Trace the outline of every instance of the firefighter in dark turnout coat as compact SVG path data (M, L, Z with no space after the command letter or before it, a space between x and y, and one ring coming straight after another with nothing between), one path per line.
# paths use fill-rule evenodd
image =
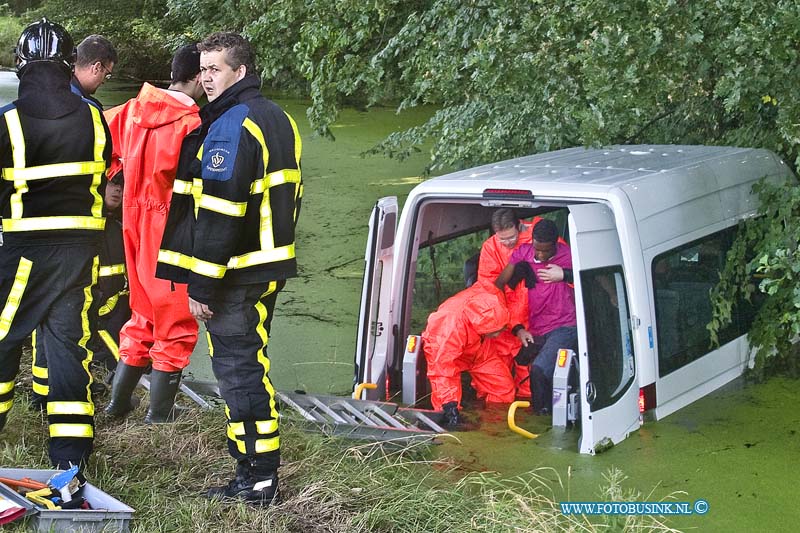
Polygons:
M87 346L90 336L89 320L93 286L98 277L98 242L105 225L102 196L106 181L104 173L110 157L109 132L100 110L70 91L70 75L74 57L74 43L64 28L44 19L23 29L16 51L20 98L0 110L0 207L5 241L0 251L0 429L14 401L14 385L20 362L22 343L34 328L41 324L44 346L50 355L50 377L47 410L50 437L49 454L53 465L59 468L85 464L92 450L94 405L90 393L92 352Z
M303 190L300 169L301 142L295 122L278 106L262 96L250 44L238 34L218 32L201 43L201 79L209 102L201 111L202 127L184 140L181 160L174 186L172 203L159 256L157 276L188 284L190 310L197 319L206 321L213 369L228 410L227 432L229 452L237 461L236 477L226 486L209 490L209 497L236 498L258 504L270 504L277 496L279 456L279 439L275 392L268 374L270 363L266 350L276 298L286 279L296 276L295 228Z

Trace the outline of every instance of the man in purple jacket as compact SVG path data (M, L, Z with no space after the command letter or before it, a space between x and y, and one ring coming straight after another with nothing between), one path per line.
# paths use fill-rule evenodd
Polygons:
M534 412L543 415L550 414L552 407L552 382L558 350L563 348L577 350L577 334L574 290L572 286L572 261L569 247L562 242L558 242L558 231L554 222L544 219L534 227L532 244L521 244L511 256L508 264L495 282L500 289L514 278L524 278L528 288L529 330L520 324L514 326L512 332L521 340L523 347L516 359L519 364L526 364L519 359L533 358L530 368L530 382Z

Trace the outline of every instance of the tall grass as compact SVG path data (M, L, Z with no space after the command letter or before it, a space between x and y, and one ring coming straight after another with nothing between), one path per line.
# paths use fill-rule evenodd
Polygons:
M115 421L98 414L95 456L86 473L90 482L136 509L131 530L136 533L176 532L241 533L258 531L325 532L452 532L473 531L500 532L575 532L656 530L675 531L654 517L585 517L563 515L553 494L554 471L545 468L507 479L495 473L464 473L450 459L435 457L429 444L422 442L403 445L363 444L305 432L295 422L285 419L281 431L283 462L281 470L282 503L265 509L209 501L203 497L204 487L225 482L232 475L233 463L227 453L223 430L224 417L221 407L206 411L190 407L176 423L153 426L142 424L146 400L126 421ZM30 468L47 468L45 416L25 405L28 383L23 382L0 446L0 465ZM641 501L641 495L624 491L624 476L616 470L607 475L604 496L611 501ZM22 531L23 525L14 524L7 531Z

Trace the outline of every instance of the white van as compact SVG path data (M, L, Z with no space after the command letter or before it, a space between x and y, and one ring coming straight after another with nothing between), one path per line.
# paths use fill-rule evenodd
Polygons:
M522 218L538 215L555 220L570 245L573 257L578 334L580 452L593 454L601 442L619 442L639 427L643 412L657 420L711 392L740 375L748 364L751 352L745 337L756 303L736 302L733 323L720 333L720 347L712 348L707 327L711 317L709 291L716 283L739 221L756 214L757 200L750 190L761 177L773 180L795 179L790 169L774 154L765 150L728 147L640 145L594 149L574 148L524 157L441 176L421 183L410 192L398 221L397 198L380 198L371 216L355 361L355 383L374 383L378 388L362 392L362 399L401 399L405 403L423 403L428 389L423 355L415 344L429 314L447 298L465 287L464 266L490 234L490 214L498 207L514 207Z

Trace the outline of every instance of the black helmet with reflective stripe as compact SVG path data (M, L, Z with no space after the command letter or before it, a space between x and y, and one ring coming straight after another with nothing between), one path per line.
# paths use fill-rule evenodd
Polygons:
M73 39L64 27L58 24L43 18L39 21L31 24L22 31L15 50L17 72L19 76L23 69L30 63L40 61L54 62L62 66L71 72L77 55Z

